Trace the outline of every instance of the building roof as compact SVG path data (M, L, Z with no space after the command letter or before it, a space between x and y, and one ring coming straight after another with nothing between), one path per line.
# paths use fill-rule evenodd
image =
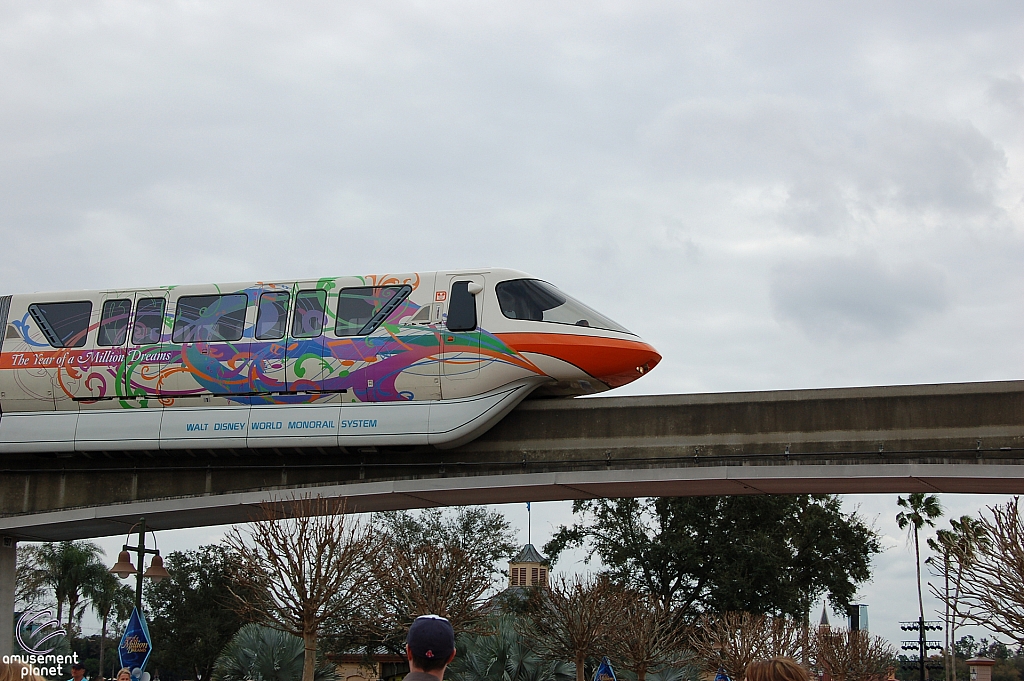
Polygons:
M541 555L532 544L526 544L522 549L517 556L512 559L509 563L547 563L548 559Z
M821 627L830 627L829 620L827 616L827 607L823 605L822 616L819 625Z

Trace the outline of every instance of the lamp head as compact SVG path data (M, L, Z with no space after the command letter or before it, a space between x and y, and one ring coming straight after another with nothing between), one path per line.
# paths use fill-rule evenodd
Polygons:
M117 563L109 570L110 573L115 574L122 579L125 579L131 575L136 574L136 570L130 559L129 551L121 551L119 554Z
M142 575L146 578L149 578L156 582L171 576L164 567L162 557L158 554L153 557L149 569Z

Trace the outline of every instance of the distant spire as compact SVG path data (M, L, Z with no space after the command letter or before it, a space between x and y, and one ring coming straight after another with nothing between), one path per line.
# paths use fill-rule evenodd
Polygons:
M820 629L830 629L830 623L827 614L827 606L823 603L823 608L819 626Z

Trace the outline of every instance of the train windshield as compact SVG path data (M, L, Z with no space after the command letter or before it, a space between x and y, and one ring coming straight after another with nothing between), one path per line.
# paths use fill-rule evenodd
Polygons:
M566 295L550 284L536 279L521 279L501 282L496 287L496 295L502 312L507 318L514 319L551 322L631 333L622 326L578 301Z

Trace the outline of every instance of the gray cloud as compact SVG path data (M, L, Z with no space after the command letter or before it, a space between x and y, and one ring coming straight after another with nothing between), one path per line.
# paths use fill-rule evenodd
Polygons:
M1024 79L1019 74L1007 77L995 79L989 89L989 93L993 100L1005 107L1010 112L1017 115L1024 114Z
M973 125L908 115L850 118L850 112L808 110L805 102L764 99L753 101L693 102L675 106L646 128L641 139L655 160L668 170L699 178L717 177L725 181L777 184L786 196L778 214L782 224L801 231L828 232L843 229L860 220L875 221L878 211L895 210L907 213L935 212L957 216L997 212L997 185L1006 169L1006 153Z
M780 320L792 323L812 336L832 340L849 341L872 335L888 340L910 328L924 316L940 312L950 304L950 295L942 272L934 266L918 262L903 262L885 265L874 255L863 254L846 258L830 257L778 266L774 271L771 282L771 298L775 313Z

